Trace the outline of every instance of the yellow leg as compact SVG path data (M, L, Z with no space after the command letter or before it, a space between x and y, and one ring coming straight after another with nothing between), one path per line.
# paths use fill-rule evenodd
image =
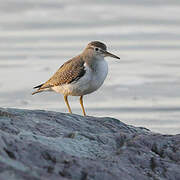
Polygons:
M86 116L85 110L83 104L83 96L80 96L80 102L83 113L84 116Z
M68 108L69 112L69 113L73 114L72 113L70 106L68 102L68 96L65 95L64 98L66 104Z

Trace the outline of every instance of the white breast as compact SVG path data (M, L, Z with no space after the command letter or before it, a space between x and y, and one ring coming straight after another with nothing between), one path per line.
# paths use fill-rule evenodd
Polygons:
M91 92L92 92L98 89L103 83L107 75L108 71L108 65L106 61L105 62L104 58L102 59L98 59L93 65L92 77L91 84Z

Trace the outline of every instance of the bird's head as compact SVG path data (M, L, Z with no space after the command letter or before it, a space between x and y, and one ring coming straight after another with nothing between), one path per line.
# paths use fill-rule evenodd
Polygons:
M104 57L103 58L108 56L111 57L118 59L120 59L119 57L107 51L107 48L105 44L101 42L97 41L93 41L89 43L86 48L84 52L86 54L90 56L97 57L95 58L100 58Z

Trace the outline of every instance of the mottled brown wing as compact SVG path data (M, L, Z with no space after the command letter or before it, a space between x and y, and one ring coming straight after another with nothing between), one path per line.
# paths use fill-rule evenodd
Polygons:
M72 82L77 80L83 76L85 74L84 63L83 59L79 56L76 57L70 60L63 64L53 76L39 88L41 89L48 88L60 85L72 83Z

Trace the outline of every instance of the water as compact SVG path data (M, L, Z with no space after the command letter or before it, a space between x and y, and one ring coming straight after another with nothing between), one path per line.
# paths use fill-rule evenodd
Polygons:
M98 40L105 42L108 46L109 51L121 57L121 60L107 58L109 65L109 74L103 86L96 92L85 97L84 102L88 115L101 116L109 116L117 118L126 123L138 126L143 126L156 132L172 134L176 134L180 132L180 24L180 0L150 0L142 1L138 0L116 1L100 0L102 1L58 0L32 0L24 1L20 0L6 1L0 0L0 100L0 107L12 107L30 109L39 109L54 110L63 112L67 112L62 96L54 93L44 93L31 97L32 87L46 81L58 68L65 61L81 52L84 47L89 41ZM81 110L77 97L70 97L70 102L73 112L81 115Z

